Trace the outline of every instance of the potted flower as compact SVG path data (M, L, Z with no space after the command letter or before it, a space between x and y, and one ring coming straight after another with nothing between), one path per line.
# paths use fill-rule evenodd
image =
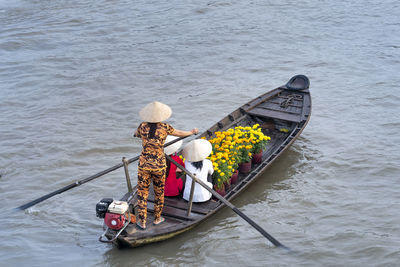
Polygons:
M239 171L243 173L248 173L251 169L251 159L252 155L251 151L252 147L249 129L250 131L251 127L247 127L237 126L239 127L235 127L235 134L234 138L236 145L235 147L237 152L236 158L239 165Z
M252 136L254 137L252 141L253 147L251 152L253 153L252 162L252 163L256 164L260 164L262 161L262 155L263 151L271 138L268 136L264 135L259 127L259 124L255 124L252 128Z
M232 174L230 178L230 184L236 184L238 179L238 165L236 168L232 168Z
M230 185L237 182L238 170L242 173L248 173L251 169L251 165L253 154L262 150L268 142L269 137L264 136L258 123L251 127L247 126L248 127L239 126L232 129L232 128L222 132L219 131L215 132L215 137L209 140L212 145L212 152L208 159L212 162L214 169L214 173L213 175L214 185L221 190L223 183L225 190L228 190Z
M230 178L232 174L232 170L236 161L233 139L232 135L234 134L233 128L223 132L215 132L215 137L208 141L212 144L213 150L209 158L212 163L214 168L214 172L213 176L215 181L221 180L225 185L225 189L228 190L230 185Z
M214 163L215 170L213 175L217 181L219 180L224 184L225 190L229 190L230 184L230 178L232 171L231 172L232 167L229 162L227 158L229 157L225 155L220 158L218 158L219 154L216 160Z
M213 180L214 188L216 192L222 196L226 195L225 194L225 188L223 180L220 178L215 177L217 176L213 176L214 179Z
M240 173L248 173L251 169L251 160L252 154L244 145L239 151L239 166L238 168Z

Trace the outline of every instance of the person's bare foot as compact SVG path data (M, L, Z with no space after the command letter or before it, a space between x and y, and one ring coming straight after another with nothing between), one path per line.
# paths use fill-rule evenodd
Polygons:
M136 223L136 224L141 230L145 230L146 228L146 224L145 223L140 221L139 219Z
M165 220L165 218L164 217L160 217L160 218L153 221L154 226L155 225L158 225L164 222Z

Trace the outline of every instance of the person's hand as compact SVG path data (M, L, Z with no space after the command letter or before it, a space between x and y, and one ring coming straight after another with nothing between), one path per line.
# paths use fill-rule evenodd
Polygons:
M192 134L198 134L199 130L196 128L195 128L191 130Z

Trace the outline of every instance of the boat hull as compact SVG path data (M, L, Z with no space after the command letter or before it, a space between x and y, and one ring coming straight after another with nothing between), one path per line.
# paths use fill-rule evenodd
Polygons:
M309 121L311 113L311 97L308 88L301 90L290 90L285 86L281 86L266 93L252 100L229 114L199 136L208 139L215 137L215 132L222 131L238 126L250 126L257 123L261 125L262 131L272 139L262 156L262 162L253 166L248 174L239 174L238 182L230 188L225 197L227 200L231 200L243 192L246 188L266 171L269 166L287 150L300 135ZM129 225L126 230L117 238L116 245L127 247L135 247L165 240L186 232L226 206L222 202L214 200L203 203L193 203L191 213L187 214L189 205L187 201L181 198L166 198L163 211L166 221L160 225L156 226L149 224L144 232L133 225ZM148 206L148 222L153 220L154 196L150 190ZM136 205L136 191L131 194L127 193L121 200L127 200L131 205ZM116 232L109 229L105 236L111 240Z

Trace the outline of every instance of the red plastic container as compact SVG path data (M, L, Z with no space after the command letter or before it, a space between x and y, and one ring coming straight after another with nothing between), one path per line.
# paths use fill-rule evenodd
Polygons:
M236 184L238 179L238 170L236 170L232 175L230 179L230 183L232 184Z
M245 174L249 173L251 169L252 165L250 160L249 162L241 163L239 163L239 172Z
M262 161L262 157L263 153L262 151L256 154L253 154L252 159L252 163L255 164L260 164Z
M216 188L214 185L214 190L219 194L222 196L225 196L225 192L226 194L225 189L223 185L222 188Z

